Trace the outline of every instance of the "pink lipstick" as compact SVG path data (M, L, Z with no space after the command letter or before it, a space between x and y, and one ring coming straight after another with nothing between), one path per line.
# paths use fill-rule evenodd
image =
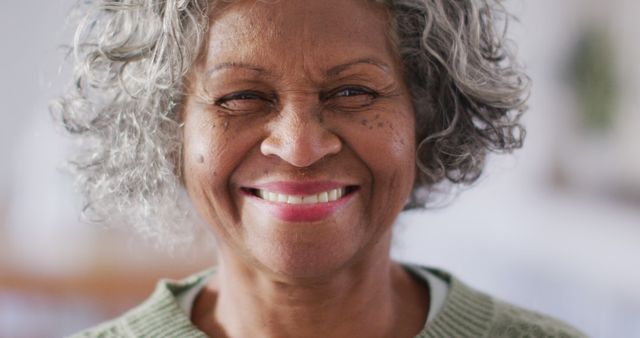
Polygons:
M250 188L242 188L243 193L250 198L250 201L273 216L283 221L290 222L313 222L322 220L333 214L353 198L359 187L338 182L328 181L309 181L305 182L287 181L277 181L257 185Z

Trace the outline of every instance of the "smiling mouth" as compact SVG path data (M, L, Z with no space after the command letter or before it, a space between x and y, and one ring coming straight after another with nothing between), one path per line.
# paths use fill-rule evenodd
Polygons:
M353 193L358 190L358 186L346 186L344 187L332 189L314 194L302 195L294 195L286 194L270 191L266 189L244 188L244 191L263 200L276 203L289 204L318 204L334 202L339 200Z

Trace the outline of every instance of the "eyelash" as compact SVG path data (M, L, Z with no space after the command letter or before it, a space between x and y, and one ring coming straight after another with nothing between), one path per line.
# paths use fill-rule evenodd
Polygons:
M241 91L237 92L231 93L215 100L214 104L230 112L235 112L240 113L245 112L243 109L235 109L229 106L230 103L234 101L242 102L243 101L248 102L252 100L258 100L262 101L261 103L272 106L277 102L277 97L274 95L268 95L264 93L256 91ZM379 97L378 93L368 87L348 85L350 86L344 86L325 92L321 92L319 96L320 101L326 103L333 99L350 98L366 95L371 101ZM346 109L359 109L368 106L371 102L366 102L357 107L343 107ZM335 106L341 106L337 101ZM248 112L252 109L247 109L246 112Z
M251 100L256 99L263 100L269 102L273 102L273 99L268 98L263 94L259 92L251 91L242 91L240 92L235 92L224 96L220 98L215 101L215 105L219 106L224 107L224 104L230 101L237 100Z
M320 97L321 101L326 101L332 98L337 96L342 97L351 97L361 95L369 95L373 99L377 98L379 95L378 93L368 88L360 86L343 86L331 91L327 93L321 93ZM338 94L349 91L357 92L355 93L357 94L339 95Z

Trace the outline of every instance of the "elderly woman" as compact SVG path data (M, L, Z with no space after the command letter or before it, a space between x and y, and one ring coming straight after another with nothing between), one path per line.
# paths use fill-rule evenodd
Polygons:
M553 319L511 306L473 289L446 272L393 262L389 255L393 224L402 209L422 207L441 183L469 183L479 177L487 151L508 151L521 146L523 131L517 122L527 96L528 80L514 62L501 28L508 17L498 2L469 0L325 0L235 1L178 0L103 0L86 4L87 15L78 28L75 41L75 86L58 102L57 113L68 130L84 141L85 149L73 162L91 215L129 221L138 230L171 246L188 245L188 238L201 223L214 232L220 266L179 282L161 282L149 300L118 318L81 333L78 337L465 337L535 336L578 337L581 333Z

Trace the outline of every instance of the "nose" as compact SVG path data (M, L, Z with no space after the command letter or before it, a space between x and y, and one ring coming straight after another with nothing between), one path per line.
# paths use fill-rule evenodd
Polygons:
M281 159L296 167L308 167L328 156L339 153L342 147L342 140L333 132L327 128L321 117L322 112L315 112L311 109L306 109L304 104L291 106L279 114L269 126L269 135L261 142L260 149L264 156L276 156Z

